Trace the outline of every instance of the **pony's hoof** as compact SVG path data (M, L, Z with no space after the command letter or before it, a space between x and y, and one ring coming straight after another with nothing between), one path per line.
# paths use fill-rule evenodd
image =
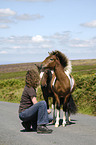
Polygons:
M66 127L66 124L62 124L63 127Z
M69 121L70 123L71 119L69 116Z
M60 125L56 124L55 123L55 127L58 127Z
M70 125L71 124L69 120L67 123L67 125Z
M66 122L65 120L62 124L63 128L64 127L66 126Z

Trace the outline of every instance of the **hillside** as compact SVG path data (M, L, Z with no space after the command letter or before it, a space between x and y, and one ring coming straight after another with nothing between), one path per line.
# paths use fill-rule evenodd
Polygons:
M18 64L20 63L16 64L12 64L4 65L0 65L0 73L17 72L22 71L26 71L30 69L31 69L34 64L40 64L40 62L35 62L37 63L33 62L35 63L22 63ZM81 60L71 60L72 65L73 67L75 66L82 65L80 66L84 65L88 65L86 66L91 65L91 66L94 65L92 66L96 65L96 59L85 59Z

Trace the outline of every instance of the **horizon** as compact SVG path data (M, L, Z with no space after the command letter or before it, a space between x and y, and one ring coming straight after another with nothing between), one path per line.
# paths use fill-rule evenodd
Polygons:
M5 64L7 63L3 64L0 64L1 65L9 65L22 64L27 64L34 63L32 64L37 63L41 63L43 61L38 62L34 61L35 62L22 62L18 63L20 62L14 63L9 63ZM95 58L91 59L75 59L73 60L73 59L69 61L82 61L85 60L83 61L90 60L96 60Z

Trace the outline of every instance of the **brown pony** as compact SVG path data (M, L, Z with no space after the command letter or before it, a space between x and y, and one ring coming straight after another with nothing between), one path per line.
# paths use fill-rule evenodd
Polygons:
M53 92L51 88L52 73L51 71L52 70L46 69L43 74L42 78L41 79L41 89L43 94L44 100L45 100L47 105L47 109L48 113L51 113L51 110L49 108L49 98L50 96L53 100L52 104L53 114L53 122L55 122L55 97Z
M40 81L42 93L43 93L44 100L46 101L47 107L47 111L49 115L51 112L51 110L49 108L49 97L53 98L52 108L53 110L53 122L55 122L55 97L53 92L51 88L52 73L52 71L48 69L44 69L46 70L42 69L41 65L39 65L35 64L38 70L40 75L40 80L42 81Z
M74 90L75 86L75 82L72 76L70 78L70 73L71 67L68 59L64 54L59 51L53 51L53 52L49 54L49 55L42 63L42 68L47 69L53 70L54 72L52 76L51 85L51 90L55 97L55 99L57 103L57 116L56 120L55 127L58 127L59 125L59 112L61 104L63 104L63 109L64 113L63 118L63 123L62 123L64 127L66 125L66 121L65 112L69 110L68 109L67 105L69 101L72 97L71 95ZM72 81L73 83L73 84L71 87L70 85ZM76 105L75 107L75 113L76 111Z

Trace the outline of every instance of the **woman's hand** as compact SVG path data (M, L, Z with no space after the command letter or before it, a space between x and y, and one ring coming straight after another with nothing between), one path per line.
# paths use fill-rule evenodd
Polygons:
M51 110L49 109L47 109L48 114L52 113L51 112Z
M37 101L36 97L33 97L32 100L33 104L36 104L37 102Z

